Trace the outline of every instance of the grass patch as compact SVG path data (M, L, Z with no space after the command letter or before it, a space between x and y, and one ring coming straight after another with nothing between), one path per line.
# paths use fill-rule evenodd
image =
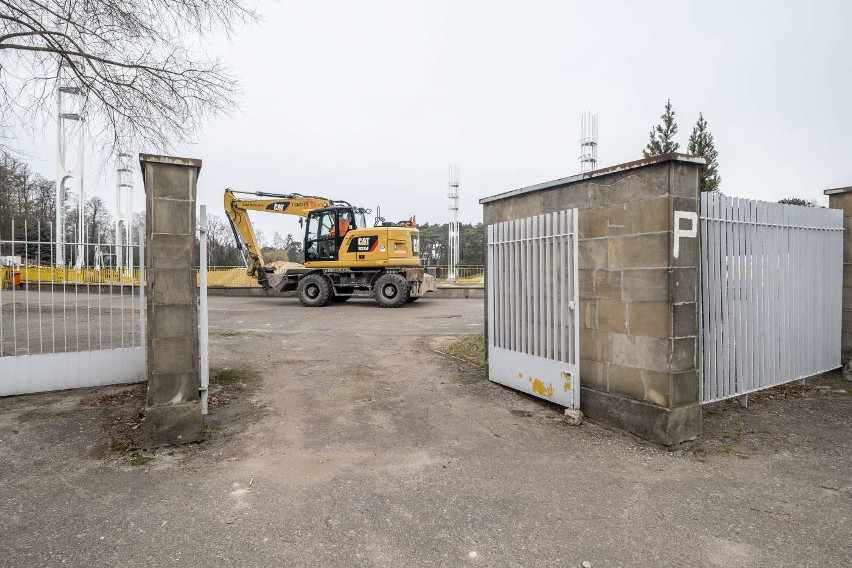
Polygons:
M235 390L246 389L259 383L259 377L255 374L249 371L242 369L229 369L211 369L210 385L216 385Z
M485 343L484 336L480 334L466 335L453 337L441 342L437 349L440 352L462 360L475 366L483 368L486 366L485 347Z
M234 369L219 369L213 371L210 381L212 384L216 384L224 386L231 386L243 382L242 373Z
M146 456L139 451L133 451L130 455L128 459L128 463L132 466L143 466L148 464L153 461L153 457Z

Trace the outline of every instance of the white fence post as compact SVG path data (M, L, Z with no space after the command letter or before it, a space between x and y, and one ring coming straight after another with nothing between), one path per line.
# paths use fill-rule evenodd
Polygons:
M146 318L147 314L146 293L145 260L145 229L141 225L138 229L139 249L139 260L138 264L139 270L139 293L140 315L139 320L141 343L142 348L146 351L146 366L147 364L147 341Z
M199 224L199 261L200 266L199 273L199 313L198 317L199 327L200 384L201 406L202 415L208 415L209 366L209 345L208 322L207 287L207 224L206 205L200 205Z

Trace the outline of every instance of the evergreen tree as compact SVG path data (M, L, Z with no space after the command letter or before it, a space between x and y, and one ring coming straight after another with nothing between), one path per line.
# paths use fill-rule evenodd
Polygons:
M661 117L662 123L653 127L650 133L650 141L643 151L643 156L647 158L653 156L675 152L680 148L679 144L673 140L677 130L677 125L674 120L675 115L669 98L665 107L665 112Z
M701 112L688 142L688 154L695 156L704 157L708 162L707 166L701 168L699 176L700 191L718 191L720 186L721 178L718 172L718 153L715 147L712 135L707 127L707 123Z

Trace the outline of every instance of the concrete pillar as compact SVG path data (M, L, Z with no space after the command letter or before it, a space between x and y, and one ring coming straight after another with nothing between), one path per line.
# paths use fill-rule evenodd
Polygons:
M661 444L671 445L696 437L701 431L702 418L698 399L697 348L697 305L699 246L698 227L699 199L698 173L705 160L672 153L524 188L480 200L484 207L485 225L575 207L579 209L579 285L581 410L589 417Z
M145 421L143 425L143 441L146 447L152 447L197 441L204 437L199 392L199 370L195 236L196 228L196 184L202 160L140 154L146 198L147 339L148 383Z
M844 375L847 379L852 379L852 186L825 190L824 193L829 196L829 207L843 210L844 218L843 278L842 315L842 331L841 348L842 360L845 364Z

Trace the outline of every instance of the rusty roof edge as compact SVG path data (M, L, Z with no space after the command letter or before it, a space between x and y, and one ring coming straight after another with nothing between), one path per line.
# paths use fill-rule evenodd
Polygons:
M824 195L829 195L845 193L852 192L852 186L847 186L849 187L844 187L829 189L824 190Z
M670 153L620 164L592 171L512 190L480 199L479 203L484 204L531 192L558 187L579 181L659 163L674 161L707 165L706 158L677 153Z
M181 157L139 153L139 159L140 163L150 162L167 164L188 166L200 168L202 167L202 160L198 159Z

